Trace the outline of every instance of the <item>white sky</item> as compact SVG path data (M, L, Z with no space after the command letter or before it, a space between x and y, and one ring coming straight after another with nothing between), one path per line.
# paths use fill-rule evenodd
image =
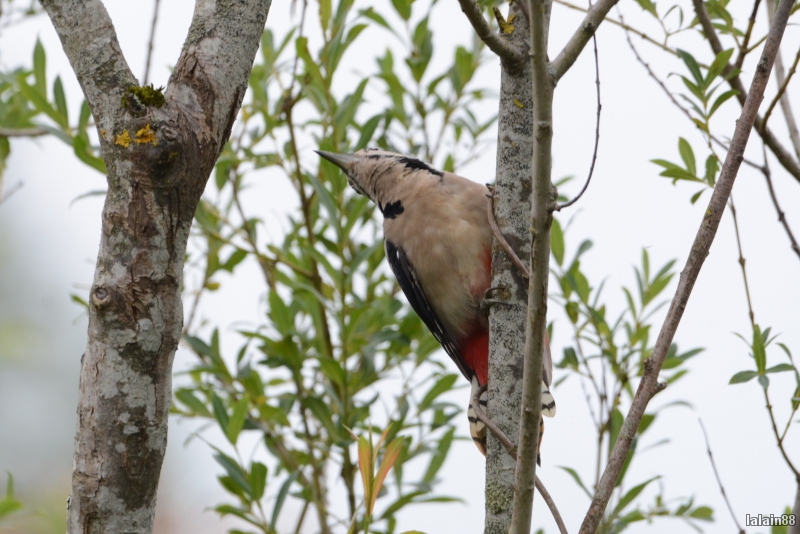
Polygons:
M97 196L69 205L77 195L104 187L103 178L77 161L66 146L53 139L15 140L5 177L6 188L20 181L25 185L0 208L0 347L0 469L15 473L19 490L36 502L63 502L68 493L79 362L85 343L86 319L69 300L69 293L85 293L91 282L98 243L101 201ZM695 495L695 503L713 506L716 519L705 532L730 532L734 528L712 474L696 417L703 417L723 481L740 523L746 514L779 513L794 497L792 478L775 447L760 389L754 384L726 385L733 373L753 367L745 346L732 332L750 334L731 218L726 214L675 339L683 350L705 346L706 351L689 362L690 374L652 401L657 407L679 399L689 401L695 409L673 408L662 412L641 446L669 437L670 443L640 456L627 475L628 486L660 473L667 498ZM582 263L594 286L606 279L605 296L613 316L625 305L620 286L634 287L633 266L639 264L642 247L647 247L653 267L677 257L681 269L709 198L707 194L693 207L687 201L695 189L660 178L652 157L678 161L677 136L687 137L699 152L703 143L697 131L671 105L633 57L619 28L604 25L599 33L603 112L600 152L593 183L572 214L579 212L567 236L568 252L587 236L596 243ZM800 355L800 265L776 219L762 176L744 166L734 189L757 322L781 333L780 340ZM202 441L181 446L193 425L173 420L159 499L159 532L225 532L215 513L204 509L227 500L214 478L220 471ZM575 467L587 480L593 472L594 438L581 388L573 378L554 391L559 406L558 417L548 423L540 474L562 510L570 531L576 531L589 502L559 465ZM595 100L593 62L588 48L556 89L554 177L578 176L565 190L570 197L588 170L594 135ZM441 473L440 493L461 496L468 504L417 506L401 517L399 528L436 533L483 531L483 460L468 441L458 443ZM50 81L60 73L75 118L80 92L49 21L42 17L3 31L0 37L0 60L5 68L28 64L37 35L46 46ZM245 265L220 293L206 299L201 313L226 331L237 321L254 322L261 309L258 274L253 265ZM191 17L192 2L175 0L162 4L151 81L165 85ZM115 0L107 2L123 51L135 73L142 73L152 5ZM431 19L437 46L447 48L468 42L470 28L454 1L437 3ZM275 179L269 192L255 189L245 201L267 219L271 237L279 237L290 189ZM800 186L772 160L776 190L796 233L800 234ZM581 21L578 13L555 6L549 56L554 57ZM770 389L778 420L785 423L794 379L787 373L773 376ZM662 77L681 68L677 61L637 39L637 46ZM461 173L483 183L494 179L493 149ZM266 25L283 36L289 22L289 2L275 2ZM369 71L375 62L367 53L384 48L359 46L348 59L347 70ZM739 109L733 99L714 117L719 131L730 134ZM634 2L621 3L627 21L659 35ZM569 332L566 320L557 314L553 353L559 361ZM499 65L492 58L480 74L486 86L499 91ZM790 25L785 39L784 62L789 63L800 42L800 30ZM680 521L660 520L647 530L660 533L693 531ZM537 497L534 524L556 532L541 500ZM800 463L800 434L796 424L786 444L796 463ZM731 9L744 20L752 7L746 2L732 2ZM760 142L752 136L747 156L760 162ZM181 350L176 357L176 370L190 365L192 356ZM775 115L769 125L786 140L784 124ZM770 366L784 361L777 347L768 352ZM433 66L444 66L449 52L436 55ZM465 390L453 393L454 402L465 403ZM707 62L711 55L704 46L696 55ZM742 76L747 86L752 75L752 63ZM698 38L688 38L683 47L701 44ZM791 92L795 109L800 109L797 91ZM763 10L756 35L764 33ZM468 435L465 416L458 432ZM663 313L654 323L653 339ZM674 281L664 294L672 296Z

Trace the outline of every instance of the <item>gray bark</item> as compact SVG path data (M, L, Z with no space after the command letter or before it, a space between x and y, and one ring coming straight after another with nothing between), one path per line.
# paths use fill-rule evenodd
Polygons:
M108 172L108 192L102 218L101 242L90 296L88 342L82 362L72 488L68 509L68 533L150 533L153 525L157 485L166 446L173 357L181 336L183 318L181 294L184 254L194 212L214 164L226 141L241 103L269 9L270 0L197 0L193 22L166 92L166 102L162 107L138 99L126 91L137 83L122 54L110 18L100 0L42 0L53 23L94 115Z
M499 111L497 161L495 192L495 213L500 230L520 258L529 258L531 253L530 213L533 142L532 108L533 104L531 65L528 60L518 64L519 71L509 72L505 67L502 71ZM490 357L487 414L507 437L515 441L519 433L523 368L528 282L495 240L493 247L492 270L492 286L504 288L492 296L506 301L509 305L494 305L490 313ZM516 461L508 455L499 441L489 432L486 467L485 534L507 534L511 523ZM506 38L516 47L527 50L528 24L517 3L511 3L509 15L514 14L515 31Z
M792 511L795 517L795 524L789 527L788 534L800 534L800 480L796 480L798 485L795 500Z

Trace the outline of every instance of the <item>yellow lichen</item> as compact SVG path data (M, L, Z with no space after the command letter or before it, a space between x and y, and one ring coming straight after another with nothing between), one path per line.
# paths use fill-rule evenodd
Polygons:
M122 134L117 135L114 140L114 144L128 148L131 142L131 138L128 130L124 130Z
M106 130L102 129L100 131L100 135L101 137L105 137L106 133Z
M498 20L500 27L504 33L510 35L515 31L515 27L512 23L516 15L511 13L506 21Z
M157 141L155 131L151 129L150 125L148 123L145 127L137 131L134 141L137 144L147 144L151 143L155 146L157 146Z
M524 106L518 99L514 99L513 101L515 105L519 108L523 108Z

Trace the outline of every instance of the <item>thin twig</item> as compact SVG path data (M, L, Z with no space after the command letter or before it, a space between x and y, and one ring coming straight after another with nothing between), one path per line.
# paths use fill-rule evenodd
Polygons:
M680 57L678 53L673 49L657 41L646 34L624 23L624 21L618 21L607 16L604 21L620 27L627 31L635 34L644 40L666 52L671 54L676 57ZM588 9L582 7L563 0L554 0L555 3L562 5L568 8L586 13L588 13ZM707 69L707 65L700 63L697 64Z
M492 194L488 195L489 201L487 208L487 217L494 235L498 242L504 250L509 258L519 270L526 279L531 278L526 267L517 255L513 249L504 237L497 223L494 212L494 202L493 191ZM488 183L487 186L492 192L492 187Z
M795 238L786 218L785 214L781 208L778 202L777 196L774 189L771 177L771 171L765 156L765 163L761 170L765 178L772 201L778 215L778 220L783 226L791 243L792 250L800 257L800 246Z
M513 66L524 60L524 53L513 45L502 38L500 34L493 31L488 22L483 16L480 6L475 0L459 0L462 11L470 22L479 38L483 41L490 50L500 57L504 64L509 66Z
M160 0L155 0L154 5L154 9L151 24L150 34L146 59L145 71L142 85L147 85L149 80L149 75L150 71L152 54L154 46L154 42L157 24L158 14L160 4Z
M745 534L745 530L741 526L738 521L723 485L714 460L706 430L702 421L702 419L698 418L699 423L702 431L706 446L708 455L718 486L732 518L738 530L739 534Z
M776 105L779 101L783 103L785 93L791 80L797 69L798 63L800 60L800 48L799 48L788 74L783 81L779 81L780 85L779 89L764 115L763 123L766 124L772 113ZM776 67L776 79L778 70ZM785 107L783 106L785 112Z
M480 400L481 395L487 391L487 385L485 384L478 388L472 398L472 406L477 418L488 428L503 445L510 456L517 461L517 449L510 440L494 423L491 419L486 416L481 407ZM551 512L561 534L568 534L566 527L554 501L537 474L535 481L536 488L542 496Z
M771 403L769 397L767 388L761 388L763 389L766 405L774 435L776 438L777 445L787 465L793 473L796 479L800 484L800 473L789 457L784 447L781 435L778 429Z
M0 137L35 137L40 136L47 135L49 132L43 128L35 127L31 128L0 128Z
M743 158L744 151L756 118L758 106L762 99L788 20L794 1L781 2L770 30L740 116L719 178L681 275L675 294L651 355L644 363L644 372L633 400L588 511L581 526L580 534L594 534L597 530L616 485L645 410L650 400L667 385L658 381L658 376L670 347L697 278L716 234L735 180Z
M790 138L794 147L795 153L798 159L800 159L800 134L791 106L788 95L784 94L780 101ZM784 81L784 70L782 56L779 50L774 66L776 77L779 86L782 86ZM767 0L766 3L770 25L774 16L775 8L775 0Z
M602 105L601 104L599 69L599 61L597 45L596 34L592 34L592 38L594 47L594 53L596 76L596 96L597 100L595 141L592 159L588 175L583 187L576 197L569 201L563 204L555 204L555 211L559 211L576 203L580 199L587 189L592 178L595 167L598 151L600 136L600 122Z
M732 193L729 199L729 204L734 225L737 247L739 254L738 262L741 268L744 284L748 308L748 313L751 324L751 327L755 327L754 313L752 303L749 287L748 279L746 271L746 261L743 255L743 253L736 209L734 203Z
M18 181L13 185L8 188L4 191L0 188L0 205L6 201L16 192L23 187L23 181ZM0 186L3 184L0 180Z
M746 55L749 53L748 46L756 20L758 10L761 0L755 0L748 23L748 27L744 38L736 61L734 65L735 69L741 69Z

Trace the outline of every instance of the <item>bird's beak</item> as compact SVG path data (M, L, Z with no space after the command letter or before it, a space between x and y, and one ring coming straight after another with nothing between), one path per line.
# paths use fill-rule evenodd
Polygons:
M315 150L315 152L325 159L333 163L347 173L351 169L353 164L358 160L358 157L350 154L340 154L322 151Z

